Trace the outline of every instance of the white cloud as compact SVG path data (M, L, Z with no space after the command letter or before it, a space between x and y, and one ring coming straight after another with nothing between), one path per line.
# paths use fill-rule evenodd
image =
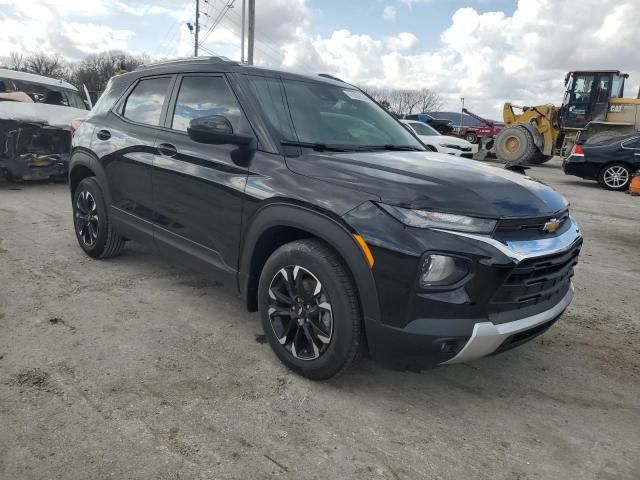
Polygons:
M484 115L499 118L503 102L508 100L518 104L560 103L562 96L564 74L571 69L592 69L619 68L632 74L626 95L636 95L631 89L640 81L637 47L640 43L640 30L634 25L640 16L640 2L636 0L622 0L604 16L592 14L602 10L601 0L519 0L515 13L509 17L502 12L479 13L473 8L460 8L452 17L450 26L442 32L440 45L428 50L418 51L416 38L408 32L387 40L365 35L355 35L344 29L325 36L306 38L288 46L287 66L304 70L315 57L323 60L323 68L350 82L362 85L383 85L406 88L432 88L446 97L449 108L458 108L459 97L464 96L470 109ZM304 58L306 64L297 63L296 58ZM400 2L410 5L418 2L405 0Z
M391 5L387 5L386 7L385 5L383 12L383 16L384 20L389 21L395 21L397 12L396 7Z
M519 104L560 103L565 72L574 69L620 68L632 74L626 95L636 95L630 89L640 82L639 55L640 31L635 25L640 15L640 0L621 0L603 11L602 0L519 0L514 13L492 12L481 13L470 7L458 9L440 35L440 43L421 45L415 32L401 32L391 36L369 33L361 27L358 34L343 28L317 33L321 18L331 15L339 18L339 12L321 12L310 8L307 0L262 0L257 2L256 63L311 73L326 72L363 86L373 85L403 88L431 88L443 95L451 108L458 108L460 96L464 96L470 109L487 116L499 117L502 103L507 100ZM160 56L192 55L193 39L183 24L194 19L188 0L81 0L0 0L0 58L11 51L59 53L72 61L87 54L115 48L132 50L131 44L153 44L148 53ZM240 8L236 5L206 40L205 49L239 59ZM382 18L397 22L400 9L412 7L417 12L419 3L430 2L429 8L438 8L436 0L386 0ZM139 28L146 20L159 24L157 44L141 36ZM162 31L174 21L174 31ZM467 0L473 5L487 0Z
M385 44L388 50L395 51L402 51L409 50L418 46L419 42L418 38L414 34L406 32L402 32L396 36L389 37L385 40Z

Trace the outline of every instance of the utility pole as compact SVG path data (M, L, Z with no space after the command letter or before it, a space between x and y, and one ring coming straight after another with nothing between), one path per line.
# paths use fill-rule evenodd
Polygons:
M199 29L199 24L200 4L200 0L196 0L196 7L195 26L194 47L194 56L198 57Z
M245 29L246 21L245 17L246 5L246 0L242 0L242 13L241 40L241 63L244 63L245 59Z
M461 108L460 120L460 124L461 130L464 126L464 101L465 101L464 97L461 97L460 99L462 107Z
M249 0L249 10L248 14L249 18L248 31L248 54L247 63L252 66L254 62L254 45L255 23L255 0Z

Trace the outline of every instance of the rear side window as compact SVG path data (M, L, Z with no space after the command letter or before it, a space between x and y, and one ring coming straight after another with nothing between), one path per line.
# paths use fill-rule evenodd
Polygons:
M123 81L117 84L111 79L110 79L104 91L94 105L89 115L90 116L100 115L111 109L116 101L120 96L127 85Z
M138 83L127 99L123 111L123 116L132 121L154 126L160 125L160 121L162 109L170 82L170 77L162 77L143 80Z
M627 148L640 149L640 137L638 137L623 143L623 147Z
M190 121L196 118L217 115L222 115L229 120L233 128L234 132L238 131L241 115L240 107L235 97L228 86L224 78L211 76L185 76L182 80L172 121L172 128L181 131L186 131Z

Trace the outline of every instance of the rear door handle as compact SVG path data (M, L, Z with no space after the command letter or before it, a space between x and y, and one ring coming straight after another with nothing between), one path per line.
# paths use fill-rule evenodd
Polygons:
M106 130L99 130L97 134L97 138L101 140L106 140L110 139L111 135L110 131Z
M177 153L177 149L174 145L166 143L162 143L157 146L157 149L160 154L160 155L164 156L171 157L175 156L178 152Z

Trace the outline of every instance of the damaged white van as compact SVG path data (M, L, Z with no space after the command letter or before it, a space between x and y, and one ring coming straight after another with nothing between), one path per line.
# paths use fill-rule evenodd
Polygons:
M67 176L71 137L72 122L84 119L88 116L88 105L74 86L67 82L29 73L0 68L0 174L11 181L24 180L41 180L58 177L63 178Z

